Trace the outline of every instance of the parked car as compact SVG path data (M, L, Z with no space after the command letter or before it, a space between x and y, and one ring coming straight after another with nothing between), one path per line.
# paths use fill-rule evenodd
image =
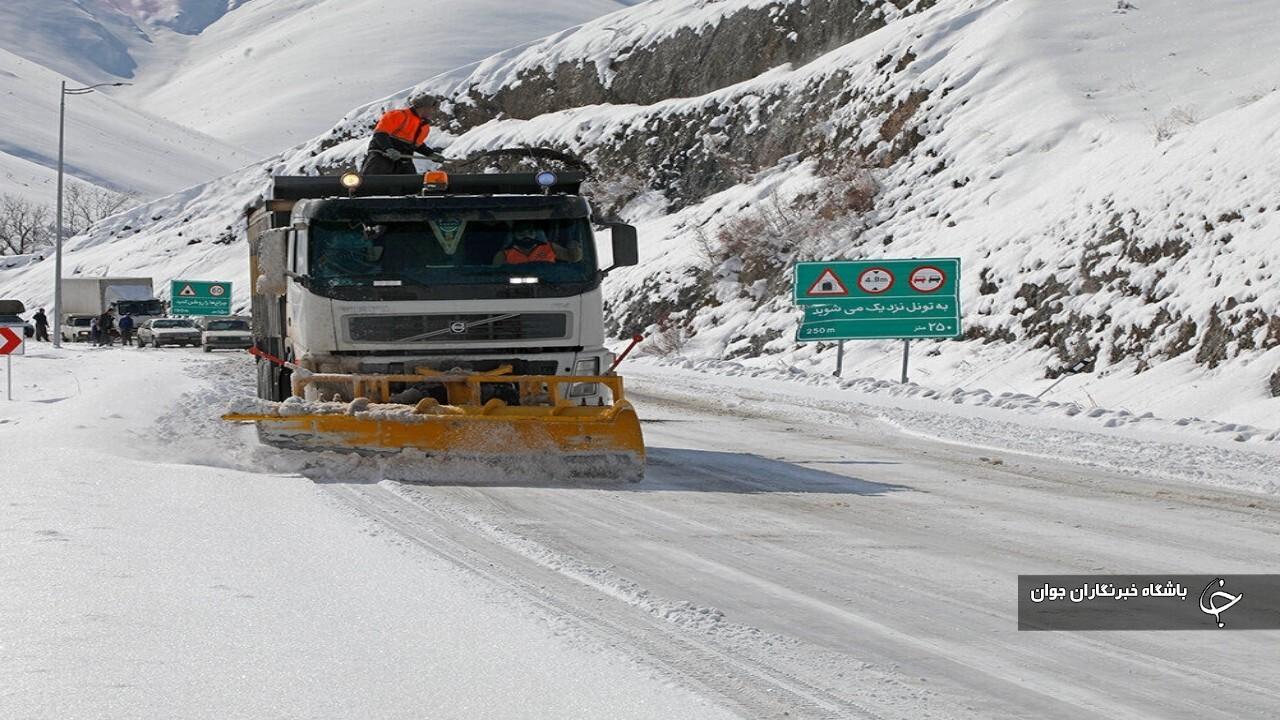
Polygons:
M215 319L206 321L202 335L202 346L205 353L217 349L248 349L253 345L253 341L249 323L240 319Z
M209 329L209 324L220 321L233 320L248 322L248 318L243 316L229 315L225 316L202 316L195 319L196 326L203 331Z
M154 348L158 348L168 345L196 346L201 344L201 333L192 320L181 318L157 318L145 321L138 327L137 332L140 347L148 345Z
M88 342L90 338L90 329L94 315L69 314L65 315L59 330L63 342Z
M0 325L9 326L22 326L25 337L30 338L34 336L34 326L28 321L23 320L19 315L25 311L25 307L20 301L12 300L0 301Z

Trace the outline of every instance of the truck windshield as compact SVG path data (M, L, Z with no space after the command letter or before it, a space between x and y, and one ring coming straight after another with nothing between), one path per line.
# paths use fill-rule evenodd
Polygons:
M142 316L160 316L164 315L163 305L160 300L151 299L147 300L123 300L117 301L116 306L117 314L121 316L127 315Z
M525 218L506 216L500 219L464 212L417 221L371 222L319 221L312 225L309 244L309 273L312 282L329 286L407 285L424 286L526 283L571 284L591 282L597 267L589 220L582 218Z

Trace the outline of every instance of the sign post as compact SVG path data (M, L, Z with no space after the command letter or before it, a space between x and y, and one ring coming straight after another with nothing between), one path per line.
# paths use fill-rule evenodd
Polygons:
M901 383L905 385L908 381L908 368L909 356L910 338L904 338L902 366Z
M794 301L804 309L804 318L795 336L799 342L863 339L904 339L902 382L906 382L910 338L951 338L961 335L959 295L960 279L960 262L958 258L931 258L848 261L802 262L795 265ZM842 353L838 350L836 375L842 371Z
M12 355L24 355L25 345L24 325L0 325L0 355L4 355L6 359L6 375L7 399L12 402Z
M171 315L222 316L231 315L232 282L221 282L174 280L171 284Z

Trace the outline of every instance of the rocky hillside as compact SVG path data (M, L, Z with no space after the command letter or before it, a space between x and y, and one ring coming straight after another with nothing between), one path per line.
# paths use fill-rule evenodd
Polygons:
M596 206L641 223L644 264L609 278L615 332L649 331L661 352L801 367L830 361L829 347L795 344L788 267L795 259L956 256L963 260L966 341L927 343L918 368L937 382L970 383L1001 367L1003 384L1031 392L1079 362L1095 377L1144 374L1163 366L1240 389L1233 398L1280 395L1280 297L1272 277L1280 257L1273 239L1280 207L1277 170L1280 55L1270 47L1280 21L1263 0L1200 7L1192 14L1171 6L1102 2L1030 4L1008 0L654 0L450 73L348 114L328 133L249 172L107 222L80 242L82 270L101 268L119 253L110 244L147 249L159 268L237 266L240 210L274 172L330 172L357 162L376 115L408 97L429 93L444 101L437 135L459 159L481 149L515 145L551 146L580 154L598 169ZM892 349L891 343L865 342L854 347L852 364L874 369Z
M454 155L511 144L549 145L580 153L603 172L597 202L616 210L641 197L646 212L664 214L706 204L710 196L781 173L813 181L716 220L696 213L668 239L695 251L660 275L628 276L613 299L620 334L661 324L674 327L698 350L733 357L792 351L786 267L794 260L827 257L961 255L968 275L969 339L1046 348L1045 377L1084 360L1111 366L1132 360L1134 370L1187 353L1210 369L1230 357L1280 345L1280 299L1266 287L1277 254L1266 241L1267 212L1276 210L1275 170L1252 150L1276 146L1275 125L1264 120L1280 100L1267 73L1280 65L1275 52L1240 71L1237 53L1206 48L1196 29L1213 28L1215 37L1259 37L1262 6L1245 4L1180 20L1174 11L1078 7L1024 13L1007 2L896 3L812 0L805 2L719 2L681 13L678 3L653 3L501 56L414 90L444 99ZM696 341L705 326L724 330L723 303L749 296L755 304L745 316L733 301L739 331L710 343ZM376 107L352 115L317 146L322 150L363 136ZM747 248L735 247L742 233L767 235ZM723 284L736 282L743 297L726 299Z

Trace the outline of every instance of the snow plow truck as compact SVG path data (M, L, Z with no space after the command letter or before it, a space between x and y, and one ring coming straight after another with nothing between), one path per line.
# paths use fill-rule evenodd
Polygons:
M225 419L256 423L261 441L278 447L382 453L414 449L432 456L487 458L491 460L552 458L579 474L641 480L645 453L639 421L604 342L601 282L612 269L639 262L635 227L611 222L612 265L600 268L590 205L580 194L583 173L448 174L436 171L423 175L314 177L277 176L268 195L248 211L253 341L257 364L257 399L235 405Z

